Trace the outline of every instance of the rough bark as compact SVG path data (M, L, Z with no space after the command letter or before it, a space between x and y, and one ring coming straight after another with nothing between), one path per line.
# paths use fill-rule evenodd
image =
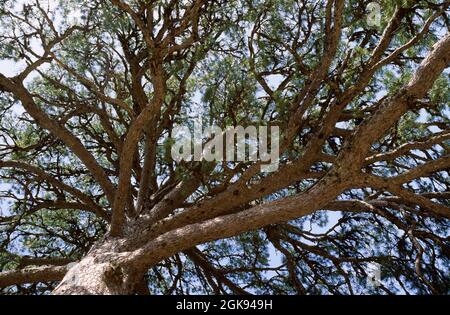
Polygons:
M118 253L118 249L120 245L120 240L116 239L104 240L96 246L91 249L87 256L77 263L72 266L62 279L60 283L52 293L56 295L115 295L132 294L139 283L139 276L129 270L125 266L117 264Z

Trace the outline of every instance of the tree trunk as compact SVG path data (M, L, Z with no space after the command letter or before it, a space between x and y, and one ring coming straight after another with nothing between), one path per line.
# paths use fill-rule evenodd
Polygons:
M114 295L133 294L137 290L141 292L142 275L119 265L117 262L120 255L117 250L117 242L106 241L101 244L96 246L78 263L71 267L60 283L52 293L56 295Z

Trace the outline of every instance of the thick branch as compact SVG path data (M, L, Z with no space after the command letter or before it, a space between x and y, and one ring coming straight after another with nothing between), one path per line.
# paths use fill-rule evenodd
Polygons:
M5 271L0 273L0 287L5 287L13 285L41 282L58 281L62 279L68 270L68 266L45 266L41 267L31 268L9 271Z

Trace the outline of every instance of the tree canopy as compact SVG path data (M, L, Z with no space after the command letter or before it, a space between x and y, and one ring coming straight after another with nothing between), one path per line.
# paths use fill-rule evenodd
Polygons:
M0 260L0 292L6 294L90 293L109 294L448 294L450 286L449 122L450 2L442 0L382 1L379 25L368 23L371 1L363 0L29 0L2 0L0 8ZM281 132L279 169L274 172L261 172L261 161L175 161L171 155L172 131L175 125L191 126L195 118L209 126L278 126ZM374 263L381 267L381 280L374 285L366 280Z

